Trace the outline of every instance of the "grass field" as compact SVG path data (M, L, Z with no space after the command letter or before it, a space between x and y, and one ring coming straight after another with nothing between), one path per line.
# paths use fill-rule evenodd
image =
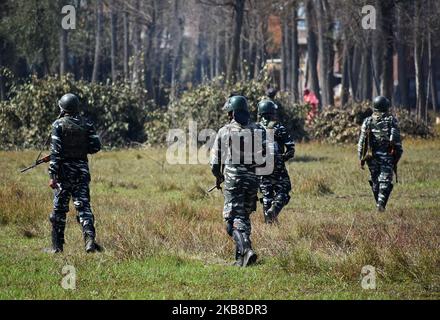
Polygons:
M261 208L252 216L254 246L260 257L258 265L244 269L231 267L233 244L226 234L222 220L222 195L218 190L207 196L203 191L215 183L206 165L164 165L165 151L157 149L144 149L103 152L91 158L92 184L92 205L95 213L98 239L106 249L104 253L92 255L84 254L82 236L73 212L69 213L65 253L54 256L41 252L49 244L51 200L45 165L25 174L19 174L18 170L31 163L36 155L35 151L0 153L0 299L298 299L440 299L440 140L414 141L405 140L405 153L399 168L400 182L395 188L386 213L380 214L376 212L367 180L368 174L358 168L354 146L339 146L315 144L301 144L297 146L297 157L289 166L293 187L292 200L282 213L279 227L269 227L263 224ZM361 286L361 268L369 264L376 268L376 290L364 290ZM74 266L77 273L76 290L66 290L61 287L62 268L67 265Z

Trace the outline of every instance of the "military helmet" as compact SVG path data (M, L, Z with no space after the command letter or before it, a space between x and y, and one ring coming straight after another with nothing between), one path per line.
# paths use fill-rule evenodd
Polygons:
M391 105L390 101L386 98L382 96L377 96L373 101L373 107L375 111L383 112L387 112L390 108Z
M233 95L235 96L230 97L225 104L223 109L227 112L240 112L238 111L245 112L249 112L248 109L248 104L247 99L243 96L237 95Z
M269 100L263 100L259 102L258 107L258 113L259 115L268 114L275 114L278 108L278 107L273 101Z
M79 110L79 100L77 96L73 94L69 93L61 97L61 98L58 103L59 108L63 111L69 113L77 113Z

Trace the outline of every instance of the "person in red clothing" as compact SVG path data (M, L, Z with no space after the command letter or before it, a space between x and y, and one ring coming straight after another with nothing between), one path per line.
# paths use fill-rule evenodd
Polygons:
M304 103L308 104L311 108L307 115L307 124L309 125L312 123L318 112L318 109L319 101L314 93L307 88L306 88L303 95Z

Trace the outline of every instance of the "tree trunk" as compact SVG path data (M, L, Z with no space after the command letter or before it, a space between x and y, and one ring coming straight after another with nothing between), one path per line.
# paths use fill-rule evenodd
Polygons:
M0 75L0 101L6 100L6 94L5 81L3 76L1 72ZM4 46L3 39L0 38L0 68L3 67L3 54Z
M390 1L380 1L381 17L381 30L380 28L381 33L384 37L383 64L382 72L381 77L381 95L386 97L392 100L393 94L393 63L394 43L393 26L394 6L394 2Z
M68 70L67 69L67 32L65 29L61 28L60 33L60 76L61 76L65 75Z
M286 81L288 65L288 61L287 46L288 46L287 42L287 37L288 29L285 16L284 17L284 13L281 18L281 62L280 83L280 90L285 91L287 87L287 81Z
M240 47L240 43L242 28L244 14L245 4L245 0L235 0L234 5L235 20L234 21L234 28L232 44L231 56L229 62L228 70L228 74L229 80L233 82L236 81L239 70L239 63L240 51L239 53Z
M319 109L322 110L322 104L320 90L320 86L317 67L318 52L316 41L316 35L313 29L314 22L313 15L313 5L311 0L309 0L306 5L305 10L306 19L307 23L307 42L308 56L310 79L310 89L314 92L316 96L319 101Z
M397 67L399 92L399 100L398 104L405 108L410 109L409 101L408 88L408 80L407 76L408 72L407 63L408 49L406 43L405 44L404 18L407 7L400 3L398 9L397 32L396 47L398 63Z
M362 53L361 55L362 49L358 48L357 46L354 50L353 54L353 58L351 61L351 76L350 74L352 92L353 100L357 101L361 100L359 98L358 86L359 80L360 69L362 62Z
M436 69L435 60L433 56L433 50L432 31L430 28L428 31L428 59L429 81L429 85L431 97L432 106L432 110L435 112L437 111L438 103L437 89L436 78ZM431 0L428 0L428 10L431 11L432 7Z
M371 50L369 45L364 49L363 56L362 71L361 92L362 95L361 98L364 101L371 101L372 99L372 78L371 57Z
M172 62L171 79L171 91L170 95L171 99L175 99L177 95L177 86L179 81L180 75L180 69L181 59L183 48L183 36L184 22L184 18L179 14L181 9L181 0L174 0L174 12L173 16L174 24L173 29L174 27L173 33L176 38L174 42Z
M349 69L351 64L350 63L350 52L347 41L346 36L343 41L343 58L342 67L341 92L341 107L343 107L347 104L349 99L350 77L350 73Z
M129 54L130 56L129 49L129 21L128 12L124 10L123 19L123 49L124 53L123 57L123 61L124 81L128 81L130 77L129 72Z
M115 7L115 0L112 0L111 5L111 71L112 81L114 84L117 80L116 60L117 56L117 15Z
M142 52L141 47L141 38L140 40L141 29L140 25L139 18L136 17L132 24L132 31L133 53L133 61L132 80L132 84L131 82L132 88L140 84L141 78L141 56ZM135 0L135 8L136 12L140 12L140 0Z
M293 97L295 102L300 102L299 85L299 76L300 60L300 56L298 40L298 34L297 11L297 7L296 2L292 10L292 16L293 14L292 23L292 83L291 88Z
M318 36L319 58L319 80L321 87L322 107L324 108L330 106L330 98L329 77L330 72L329 67L329 57L330 53L328 49L326 38L326 26L324 10L323 5L321 0L318 0L316 9L317 15Z
M416 108L417 112L417 117L422 120L425 119L425 107L426 103L425 84L425 79L423 69L423 29L421 25L422 13L422 3L416 1L414 5L415 5L414 30L414 60L415 66L416 88L417 104Z
M93 68L92 79L92 83L96 83L98 81L100 65L101 46L101 42L103 27L103 0L97 0L97 8L96 10L97 24L95 42L94 64Z

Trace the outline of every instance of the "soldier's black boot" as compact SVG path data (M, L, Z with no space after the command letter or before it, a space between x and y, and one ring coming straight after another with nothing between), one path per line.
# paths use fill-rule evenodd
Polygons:
M382 204L383 208L382 212L383 211L385 210L390 196L393 189L393 184L389 184L385 191L384 191L383 196L383 200Z
M51 237L52 247L48 249L45 249L46 252L51 253L59 253L63 252L64 239L65 219L65 214L60 214L54 215L56 214L52 213L49 218L50 221L52 225Z
M271 224L273 221L271 214L269 211L271 207L270 205L263 205L264 218L264 222L267 224Z
M51 233L52 247L51 249L47 250L47 252L52 253L59 253L63 252L64 239L64 235L63 232L58 232L60 231L54 228L53 228Z
M378 198L377 206L377 210L380 212L384 212L386 209L387 204L390 196L393 189L393 184L389 184L384 187L381 188Z
M271 207L268 211L267 214L269 218L270 216L270 224L278 224L278 216L282 208L278 208L280 207L276 205L278 204L273 203Z
M243 257L240 252L236 248L235 260L233 264L233 266L242 267L243 265Z
M248 235L243 232L237 231L239 230L233 230L233 238L236 244L236 252L241 256L236 260L240 263L242 261L241 265L242 267L246 267L255 263L257 258L257 256L253 250L252 249L251 242Z
M95 241L95 230L93 224L90 224L90 223L83 226L84 239L85 243L85 251L88 253L93 253L97 251L100 252L102 251L102 247Z
M256 263L257 258L257 254L253 251L252 246L251 240L247 234L243 233L244 244L245 248L245 253L243 257L243 265L244 267L249 266Z

